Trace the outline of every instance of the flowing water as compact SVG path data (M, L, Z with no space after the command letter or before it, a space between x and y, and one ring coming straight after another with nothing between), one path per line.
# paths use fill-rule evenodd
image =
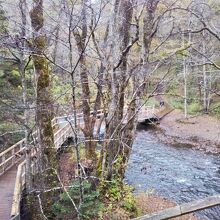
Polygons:
M135 187L135 192L140 192L152 190L157 194L165 198L181 203L187 202L213 195L220 194L220 157L215 155L209 155L202 152L193 150L190 146L186 147L176 147L158 142L153 134L153 131L143 130L138 130L129 163L128 169L126 173L126 181ZM210 220L220 220L220 206L218 206L213 208L204 210L196 213L201 219Z

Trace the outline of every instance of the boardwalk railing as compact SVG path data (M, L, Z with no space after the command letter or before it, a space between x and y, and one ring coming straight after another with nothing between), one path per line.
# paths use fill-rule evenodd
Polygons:
M0 154L0 165L1 171L0 176L4 173L17 163L23 159L25 159L25 139L23 139L5 151ZM56 150L57 149L61 148L60 147L65 141L68 137L73 136L73 129L70 122L73 120L73 116L71 115L61 117L57 117L52 120L52 125L55 131L54 136ZM20 204L22 193L25 187L25 160L18 166L15 185L13 198L13 202L11 212L11 219L16 220L20 220ZM81 114L77 114L77 121L79 125L82 123L82 114L80 113ZM97 113L97 117L98 117L104 114L104 110L98 110ZM33 174L36 167L36 166L35 162L32 161L32 172ZM91 112L91 117L93 117L93 112ZM64 124L65 125L60 127L60 124ZM36 151L33 151L32 154L35 154ZM36 136L36 131L35 134Z
M18 142L6 150L0 153L0 175L4 174L4 173L12 167L23 159L24 159L25 154L24 149L25 151L25 139L22 139L22 140ZM73 121L73 116L71 115L65 115L67 116L57 117L52 120L52 125L55 131L54 137L55 139L55 145L56 149L58 149L69 135L73 134L73 131L71 126L69 122ZM82 113L78 114L77 115L78 124L81 124L82 120ZM97 112L97 116L103 115L103 110L98 110ZM36 141L37 139L37 132L33 132L33 136ZM67 124L60 128L60 126L59 125L63 123ZM92 111L91 114L91 118L93 114L93 112Z
M138 114L138 122L142 122L146 120L147 119L157 118L157 114L156 116L157 111L155 107L155 105L150 105L146 106L143 106L140 110Z
M73 136L73 130L71 126L71 124L67 123L69 124L67 124L61 129L57 131L54 135L54 138L55 142L54 140L55 147L56 149L60 148L61 145L66 141L68 137Z
M22 139L22 140L12 146L6 150L4 152L0 153L0 176L12 167L22 159L24 159L24 155L25 139Z
M11 220L20 220L20 204L22 193L25 187L25 161L18 166L15 185L14 191L13 200L11 211Z
M206 198L183 204L170 208L157 212L137 218L133 219L134 220L165 220L191 213L197 211L201 210L215 206L220 205L220 195L214 195L216 196L211 196Z

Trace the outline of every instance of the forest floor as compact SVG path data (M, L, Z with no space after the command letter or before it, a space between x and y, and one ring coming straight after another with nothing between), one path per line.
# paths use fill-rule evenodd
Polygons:
M162 141L170 144L174 144L179 146L184 145L189 145L196 149L203 150L208 153L220 153L220 122L218 119L205 114L196 116L191 116L186 119L184 117L184 113L180 110L174 110L169 114L162 119L159 125L159 129L156 133L158 138Z

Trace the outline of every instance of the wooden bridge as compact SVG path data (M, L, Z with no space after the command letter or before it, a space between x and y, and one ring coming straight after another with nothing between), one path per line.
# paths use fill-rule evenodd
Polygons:
M0 153L0 220L7 220L12 219L16 220L20 219L20 201L22 192L25 187L25 139L23 139L6 150ZM55 132L54 133L55 148L59 149L64 142L65 142L67 138L73 136L73 131L71 125L72 116L64 116L62 117L57 117L52 120L52 125ZM82 114L78 114L77 121L78 119L78 124L82 124ZM32 135L37 143L37 132L34 132ZM32 173L34 173L35 166L33 162L32 167ZM104 114L101 110L99 114Z
M20 220L20 204L22 192L24 190L25 186L25 139L23 139L6 150L0 153L0 220ZM71 125L71 121L73 120L73 116L64 116L62 117L57 117L52 120L52 125L54 130L54 134L55 148L58 150L68 138L73 136L73 131ZM153 107L148 107L141 110L138 116L138 121L141 122L154 118L160 119L161 113ZM77 114L77 121L79 125L82 125L82 113ZM35 143L32 143L34 146L37 142L37 131L32 134ZM35 171L35 163L32 160L31 170L33 174ZM99 110L97 116L99 118L104 115L103 110ZM93 117L93 112L91 112L91 117ZM32 153L34 154L34 149Z

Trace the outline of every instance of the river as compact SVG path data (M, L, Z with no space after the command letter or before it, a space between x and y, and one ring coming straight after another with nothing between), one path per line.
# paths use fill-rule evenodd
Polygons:
M160 196L179 203L189 202L194 200L212 195L220 194L220 157L217 155L209 155L197 150L193 150L190 146L178 147L162 143L156 140L152 130L147 130L142 128L137 131L136 137L130 159L128 168L126 174L126 182L135 187L135 191L136 193L140 192L153 191ZM220 220L220 206L197 212L196 215L202 219L209 220Z

